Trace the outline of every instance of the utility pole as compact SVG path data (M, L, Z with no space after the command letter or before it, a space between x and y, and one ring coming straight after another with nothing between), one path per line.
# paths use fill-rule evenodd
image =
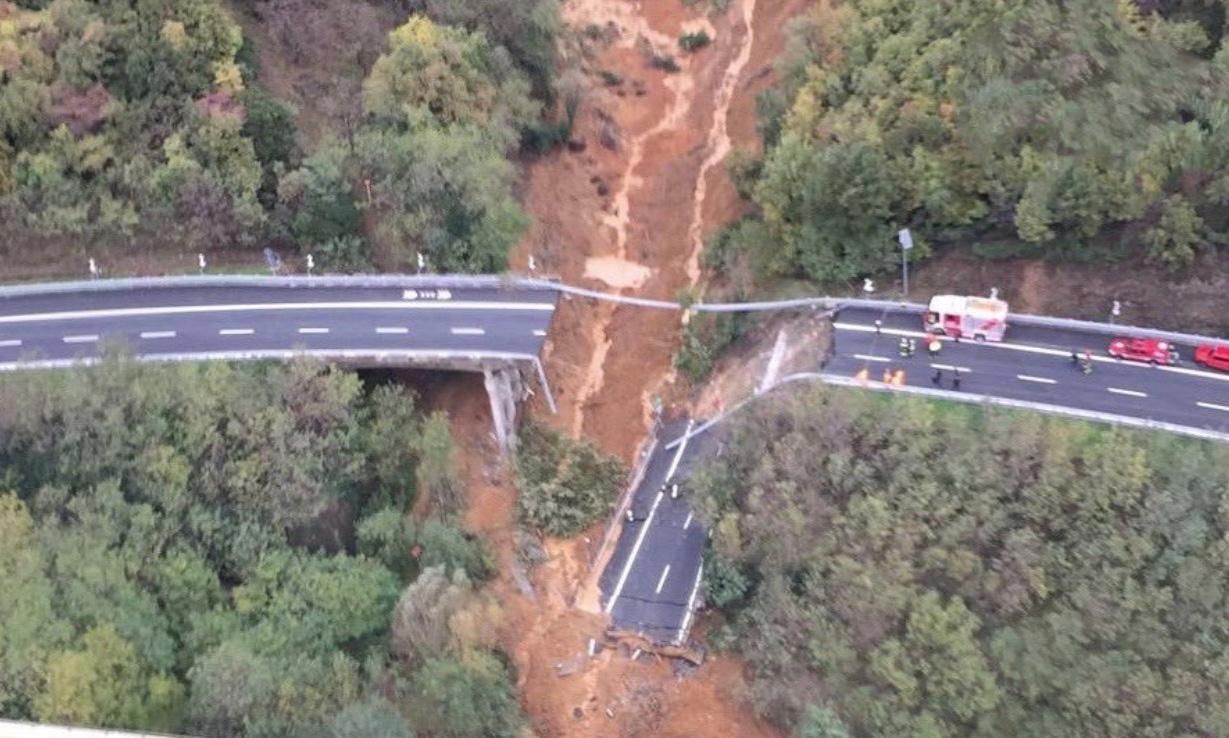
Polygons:
M909 229L905 228L898 231L898 239L901 249L902 277L902 281L904 297L904 301L908 301L909 286L908 277L908 263L907 252L913 248L913 241Z

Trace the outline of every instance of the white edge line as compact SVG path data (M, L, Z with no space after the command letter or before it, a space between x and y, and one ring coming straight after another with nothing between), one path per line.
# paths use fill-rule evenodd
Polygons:
M655 594L660 594L666 580L671 567L668 563L664 568L655 589Z
M625 584L636 557L649 528L659 503L665 494L659 490L649 513L640 530L631 552L613 592L605 607L605 613L610 614Z
M327 302L260 303L211 305L186 305L70 311L12 315L0 315L0 323L21 323L45 321L184 314L290 310L342 310L346 309L397 310L424 310L439 309L509 311L552 311L556 308L550 303L522 303L483 301L441 302L359 301L344 302L333 301Z
M683 620L676 636L676 643L680 643L685 637L687 630L695 611L695 604L701 582L703 570L703 560L697 570L696 577L685 613Z
M1114 394L1143 398L1148 397L1147 393L1139 391L1133 390L1122 389L1114 387L1107 387L1107 391Z
M854 353L853 357L860 360L867 361L887 363L890 359L878 356Z
M1049 378L1023 374L1017 374L1016 378L1022 381L1025 381L1050 385L1057 384L1057 380Z

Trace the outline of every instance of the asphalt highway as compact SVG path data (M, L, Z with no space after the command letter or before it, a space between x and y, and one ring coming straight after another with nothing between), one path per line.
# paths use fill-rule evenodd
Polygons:
M670 442L684 435L689 425L685 418L666 423L658 433L658 443L630 505L635 521L624 522L616 550L598 582L604 596L603 607L617 627L640 632L660 642L681 642L689 627L699 594L703 554L707 533L689 506L688 475L696 463L715 450L716 433L708 432L693 436L675 449L666 449ZM676 483L679 487L679 496L673 497L671 492Z
M122 341L138 356L152 357L307 350L348 351L352 353L415 352L459 355L538 355L548 332L557 297L554 291L515 288L415 289L380 287L200 287L193 286L25 294L0 298L0 369L16 368L22 360L70 360L95 356L107 342Z
M918 313L860 309L842 309L835 318L835 354L825 368L825 372L852 377L865 368L873 380L883 380L883 371L905 370L905 384L932 387L936 370L941 374L940 387L951 390L955 369L960 368L960 391L1054 405L1220 431L1229 430L1229 374L1209 370L1190 362L1194 347L1177 345L1183 363L1170 367L1114 359L1104 351L1111 337L1071 330L1009 325L1004 343L943 340L940 354L933 359L927 355ZM1071 351L1090 351L1094 357L1093 372L1085 376L1070 360ZM898 343L901 336L918 338L918 351L910 358L898 357ZM877 333L874 321L882 321Z

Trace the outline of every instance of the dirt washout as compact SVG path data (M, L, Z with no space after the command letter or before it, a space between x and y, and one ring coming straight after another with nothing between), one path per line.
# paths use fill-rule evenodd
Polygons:
M536 221L514 256L513 265L523 268L532 254L538 269L587 286L670 299L700 281L699 258L704 239L742 210L722 161L733 147L755 148L754 96L771 81L771 64L782 47L785 22L808 5L807 1L738 0L722 13L710 14L704 2L688 8L678 0L644 3L621 0L575 0L565 6L565 20L585 38L584 66L590 83L578 115L572 146L533 164L527 175L525 200ZM671 364L678 338L679 314L565 299L557 316L547 353L548 369L560 402L560 415L550 422L571 433L592 439L628 460L645 435L653 395L670 396ZM691 55L679 51L679 35L702 30L715 41ZM668 58L679 66L671 73Z
M565 19L583 40L587 85L570 146L533 163L526 171L524 197L535 223L511 260L515 268L525 269L532 254L537 270L584 286L667 299L699 284L702 240L743 211L722 161L732 148L755 148L755 95L772 81L772 62L782 50L786 21L810 5L810 0L735 0L724 13L711 14L705 2L688 8L680 1L574 0L565 6ZM511 481L479 467L490 455L476 417L470 417L466 475L472 496L469 525L495 540L502 567L496 589L505 607L504 644L516 664L522 699L538 736L724 735L777 736L739 703L742 664L725 656L712 659L696 673L677 679L667 663L637 661L611 651L587 658L588 639L601 633L603 617L574 609L572 602L602 535L600 527L572 541L544 541L547 560L531 572L532 596L516 578L515 509ZM557 314L545 358L560 408L552 417L537 397L530 411L540 419L574 435L582 435L629 462L647 432L652 396L673 397L671 364L680 330L680 314L564 299ZM702 30L714 43L690 55L679 52L679 35Z

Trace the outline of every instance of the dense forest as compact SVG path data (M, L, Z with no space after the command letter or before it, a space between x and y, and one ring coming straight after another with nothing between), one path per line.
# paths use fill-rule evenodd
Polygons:
M1130 432L1036 415L816 388L757 403L737 420L723 450L696 480L699 504L714 533L706 575L707 598L730 616L717 640L743 654L752 672L749 696L756 709L807 738L887 737L1157 738L1229 735L1229 454L1223 447L1167 435Z
M518 736L523 722L506 659L492 646L501 611L476 585L494 572L485 544L464 533L454 521L461 500L450 470L452 447L446 418L419 412L411 394L393 385L363 386L355 375L308 362L274 365L205 364L153 367L115 356L98 367L71 372L11 374L0 385L0 580L0 717L48 722L177 731L209 736L358 738ZM407 505L428 494L430 518L406 517Z
M1179 270L1224 243L1229 230L1224 207L1229 200L1229 52L1223 48L1227 5L1221 0L958 0L940 3L903 0L843 0L817 3L815 11L796 22L790 43L778 64L782 82L759 98L760 130L766 149L762 159L738 156L731 165L741 193L755 204L755 213L718 238L706 254L710 263L728 272L750 268L753 274L797 276L820 282L844 280L893 267L897 259L896 228L913 228L918 260L937 246L949 245L985 257L1028 255L1092 261L1131 259Z
M323 141L304 152L296 132L296 113L261 85L257 51L221 0L21 0L0 2L0 215L10 247L27 239L66 238L82 242L158 234L195 249L282 243L314 252L323 268L335 271L371 269L373 237L389 245L383 266L395 269L411 266L421 251L439 271L498 271L528 221L512 195L512 153L553 146L566 138L567 122L549 123L542 117L556 99L555 40L560 24L555 0L513 0L493 5L482 0L423 0L397 5L403 24L388 35L382 54L356 42L352 51L365 80L349 94L341 77L329 92L334 122ZM259 0L235 5L258 16L294 57L347 34L346 27L323 28L320 4L307 0Z

